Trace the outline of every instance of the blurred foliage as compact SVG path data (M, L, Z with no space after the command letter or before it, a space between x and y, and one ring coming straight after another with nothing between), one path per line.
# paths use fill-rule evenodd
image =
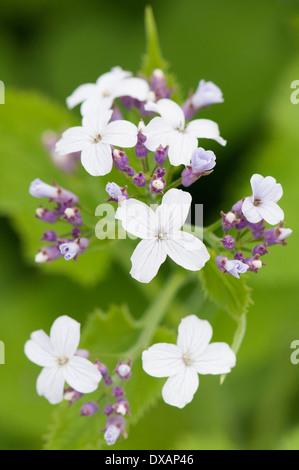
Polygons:
M195 88L200 78L215 81L224 91L225 103L202 112L202 116L215 119L229 144L223 149L213 145L217 158L217 168L209 178L201 179L192 189L194 200L205 204L205 221L210 222L240 198L250 193L249 178L255 172L276 177L286 192L280 204L286 213L287 226L295 230L286 247L272 247L262 271L249 277L255 303L249 310L247 334L239 353L237 366L220 388L218 377L201 377L199 389L192 403L182 411L168 406L160 400L151 405L131 429L128 440L116 445L119 449L299 449L298 420L299 367L290 363L290 343L299 336L298 305L298 197L299 107L290 103L290 83L298 77L299 2L271 0L243 2L237 0L185 1L174 0L170 5L165 2L152 1L163 53L186 96L190 87ZM59 106L78 84L92 81L116 64L135 72L139 70L145 46L143 19L145 2L132 1L129 6L121 1L71 0L46 2L13 0L1 6L0 33L1 78L7 86L6 103L0 110L0 168L1 254L0 339L6 344L6 365L0 367L2 386L0 390L0 448L5 449L41 449L54 408L35 394L35 382L39 369L30 363L23 354L23 346L32 331L42 328L48 331L55 318L63 313L84 323L88 314L98 308L108 312L112 304L128 304L133 318L138 319L146 309L151 296L155 295L155 283L146 289L127 276L130 251L119 250L121 260L109 247L78 260L77 266L60 260L45 270L33 266L32 260L44 227L33 217L38 201L28 196L29 181L37 177L49 181L54 179L63 186L79 192L85 205L93 209L104 197L103 186L98 178L90 178L81 168L72 176L63 175L52 165L41 144L41 133L50 128L58 131L78 121L76 117ZM198 292L183 291L174 312L177 319L187 311L213 322L214 340L232 342L236 323L216 305L209 303L198 288ZM142 385L131 381L139 400L148 400ZM160 391L163 381L145 376L148 386ZM27 92L8 91L12 85ZM75 405L69 416L78 413ZM165 265L162 277L171 267ZM132 408L137 414L137 404L132 403ZM168 325L176 327L166 316ZM78 417L78 426L85 425Z

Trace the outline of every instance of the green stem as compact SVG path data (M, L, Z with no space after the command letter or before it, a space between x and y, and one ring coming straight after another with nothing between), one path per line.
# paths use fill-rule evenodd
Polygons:
M234 352L237 356L237 354L241 346L246 332L247 324L247 316L248 315L244 314L238 319L237 324L237 328L235 332L231 348ZM222 374L220 378L220 384L222 385L226 377L226 374Z
M208 232L213 232L219 229L222 225L222 218L218 220L214 223L205 228L205 231Z
M140 353L143 350L147 348L150 344L158 326L161 322L169 306L180 289L188 280L188 276L183 272L179 271L174 273L165 284L160 292L149 307L140 322L140 325L143 329L137 343L128 353L129 356Z
M165 188L165 192L170 189L175 188L176 188L181 185L182 181L182 177L179 178Z

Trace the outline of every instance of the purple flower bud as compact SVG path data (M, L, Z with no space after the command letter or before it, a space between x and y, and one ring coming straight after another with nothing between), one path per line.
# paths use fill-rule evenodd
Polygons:
M71 234L74 239L76 239L80 237L81 235L81 230L77 227L76 227L72 229Z
M238 219L239 221L235 226L236 229L240 231L241 230L242 230L246 227L248 226L248 222L246 218L243 216L242 216Z
M153 177L150 183L150 192L152 193L159 194L163 194L166 184L166 182L164 178L165 172L166 172L164 168L159 168L153 176Z
M111 404L109 404L105 406L103 410L103 414L107 415L108 416L109 416L114 412L113 407L113 405Z
M144 145L144 144L137 143L135 149L135 153L137 158L146 158L148 153L147 149Z
M59 247L61 253L66 261L73 259L76 261L79 255L83 254L86 250L89 244L89 240L85 238L81 238L70 242L62 243Z
M39 240L42 241L53 242L57 241L57 237L58 239L56 232L51 230L46 230L48 231L45 231L41 239Z
M231 211L226 214L225 213L221 211L222 221L222 227L223 231L228 231L232 229L235 225L235 224L239 222L239 219L237 219L236 214L232 211Z
M114 149L113 152L113 160L116 167L121 171L125 171L125 170L129 164L129 160L128 157L125 152L121 149Z
M130 166L127 166L125 170L124 170L127 175L131 177L134 176L135 172L134 168Z
M47 131L43 133L42 138L43 145L50 156L52 161L55 165L57 167L61 170L66 173L73 173L76 169L81 156L81 152L74 152L66 155L60 156L55 150L56 144L61 137L55 133L51 131Z
M286 244L285 239L291 235L292 234L292 230L283 228L282 224L278 225L280 226L271 229L265 230L264 235L265 240L267 245L270 246L277 244L287 245Z
M84 349L77 349L76 353L74 354L77 356L82 357L86 359L88 359L90 354L88 350Z
M244 264L245 260L245 257L243 253L241 252L236 252L234 255L234 259L237 260L242 261Z
M100 372L102 376L103 377L104 377L108 376L109 372L109 371L106 365L98 361L95 361L94 364L96 367Z
M122 120L124 119L123 115L121 111L118 107L114 105L112 109L113 109L113 112L111 117L110 122L118 120Z
M90 416L94 414L99 410L99 406L94 402L91 401L86 403L81 407L80 412L80 416Z
M120 386L114 386L112 390L112 394L115 398L119 398L125 395L124 389Z
M247 269L250 271L255 272L257 273L264 263L259 259L259 255L255 255L254 257L248 258L245 261L249 268Z
M252 231L252 235L257 239L261 238L264 234L265 226L265 221L263 220L260 222L255 224L253 223L247 223L248 228Z
M198 178L193 172L192 166L188 165L183 171L181 177L182 175L182 184L184 187L188 187L192 185Z
M112 182L113 183L108 183L106 186L106 191L110 197L111 198L107 200L109 201L120 202L124 200L124 199L128 199L127 186L123 188L122 188L118 185L116 183Z
M112 384L112 378L109 376L105 376L103 379L104 382L106 386L111 386Z
M66 220L71 224L76 226L80 226L83 225L83 222L81 214L78 208L70 207L69 207L64 210L64 214L62 218Z
M82 396L83 398L83 393L78 392L72 388L71 387L64 390L64 394L63 396L64 400L68 401L68 405L71 406L74 402L78 401Z
M262 256L266 254L268 254L267 248L266 244L260 244L256 246L255 246L252 251L253 256L257 255Z
M125 421L123 417L121 416L111 416L107 421L107 423L105 429L104 438L106 441L107 445L113 445L119 438L122 434L126 437L125 430Z
M235 239L230 235L225 235L221 241L225 249L226 248L228 250L233 250L235 246Z
M55 202L64 203L62 202L67 202L71 201L73 205L74 204L78 204L79 200L77 196L71 192L55 184L52 186L45 183L39 179L35 179L30 185L29 192L32 196L39 198L48 198Z
M219 270L223 272L224 274L226 271L226 270L225 266L227 262L230 259L225 256L220 256L220 255L215 258L215 260L216 264Z
M134 175L133 178L133 183L138 187L144 187L146 184L146 178L142 172L138 172L140 173Z
M131 376L131 364L130 366L131 361L129 359L127 362L123 362L120 360L117 365L115 371L120 378L124 380L129 380Z
M236 213L237 215L241 216L243 215L242 210L242 208L243 200L240 200L236 202L232 207L232 211Z
M48 209L42 208L44 207L40 207L36 210L36 214L35 214L38 219L48 223L55 223L57 220L59 216L57 213Z
M163 166L165 162L168 155L168 146L164 147L161 145L155 150L154 155L154 157L157 164L161 167Z
M120 415L124 416L130 413L129 406L127 399L123 397L124 398L119 399L117 402L112 405L113 409L114 412Z
M62 255L57 245L49 245L39 250L35 257L35 262L39 264L47 262L51 262L62 257Z
M152 73L150 79L150 83L151 89L155 94L156 101L165 98L170 98L172 91L167 85L166 78L162 70L160 69L155 69Z

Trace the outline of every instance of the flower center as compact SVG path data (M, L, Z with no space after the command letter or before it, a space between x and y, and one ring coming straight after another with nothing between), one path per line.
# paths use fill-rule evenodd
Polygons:
M68 358L64 357L59 357L56 361L57 364L61 366L67 364L69 360Z
M102 94L102 97L109 97L110 96L110 92L108 90L104 90Z
M163 232L158 232L156 236L156 237L158 240L162 240L167 238L165 233Z
M257 198L255 198L253 204L255 206L257 206L261 204L261 200Z
M185 365L188 366L192 365L193 361L191 358L191 354L189 353L185 353L187 354L183 354L182 358Z
M96 143L100 142L102 138L101 137L99 134L94 137L92 137L94 143Z

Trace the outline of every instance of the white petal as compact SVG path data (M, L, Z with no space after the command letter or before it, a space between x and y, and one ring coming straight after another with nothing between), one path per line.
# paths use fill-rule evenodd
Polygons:
M102 377L101 373L98 370L95 365L88 360L82 357L73 356L66 366L63 367L64 378L69 385L77 391L81 393L90 393L96 390L100 381Z
M56 319L51 327L50 336L51 341L55 348L57 354L64 357L69 358L73 356L78 348L79 343L80 339L80 323L71 318L67 316L61 316Z
M211 340L213 332L211 325L208 321L199 319L196 315L191 315L184 318L181 322L179 326L178 333L178 337L177 344L185 354L190 354L192 360L196 360L205 351Z
M166 253L164 247L164 243L155 239L149 240L142 240L137 246L132 255L131 260L132 264L132 268L130 272L131 276L138 281L144 283L149 283L156 275L161 265L166 259Z
M175 236L173 234L172 238L165 241L166 249L168 256L177 264L188 270L195 271L202 269L206 262L209 260L210 256L204 244L198 239L192 235L184 232L179 232Z
M55 352L52 344L48 335L42 330L38 330L31 334L31 339L26 342L24 350L25 354L29 360L40 366L45 367L55 366Z
M65 155L74 152L81 151L88 143L93 142L91 138L86 131L86 130L79 126L77 127L73 127L69 129L64 132L61 139L57 142L55 150L60 155Z
M121 120L117 120L112 122L108 124L107 128L101 142L117 146L128 148L135 146L137 142L137 137L138 131L135 125L128 121Z
M206 119L198 119L190 122L186 127L185 132L198 138L206 138L211 139L216 141L223 146L225 146L226 142L220 135L218 124L213 121Z
M162 390L162 396L165 402L170 405L175 406L179 408L183 408L187 404L191 402L199 384L199 379L196 370L190 367L185 367L183 371L179 374L173 376L168 379L165 384Z
M283 193L282 186L276 182L274 178L270 176L264 177L258 174L254 174L251 178L250 182L252 187L254 197L263 201L266 200L270 200L276 202L282 197Z
M97 89L95 93L90 98L83 102L80 109L81 115L86 117L88 115L101 113L104 111L110 110L113 104L113 96L109 95L108 96L104 95L103 97L103 93L101 90Z
M265 201L260 204L257 208L260 215L265 221L271 225L275 225L277 224L284 219L284 213L282 209L274 202L270 201Z
M256 205L255 207L252 201L252 197L247 197L243 202L242 207L242 211L246 219L251 223L256 223L261 222L262 218Z
M178 373L182 372L185 366L182 360L182 352L176 345L164 343L160 343L152 346L147 350L142 353L142 358L143 368L146 373L154 377L169 377Z
M91 138L95 138L100 135L102 138L107 128L107 126L112 116L113 112L112 110L105 110L100 112L89 114L83 118L82 123L83 127L86 131L86 132L90 134Z
M142 202L135 199L128 199L124 200L118 208L116 213L115 218L122 222L122 227L129 233L137 237L144 239L153 239L157 230L157 219L155 214L149 206Z
M229 346L225 343L213 343L208 345L204 352L201 355L196 362L192 364L199 374L205 375L208 374L216 375L229 373L236 364L236 355Z
M84 84L75 89L74 92L66 99L67 107L71 109L80 103L81 103L91 97L94 93L96 88L96 84Z
M36 386L37 392L40 396L44 396L52 405L60 403L63 399L64 385L65 381L64 379L62 367L57 366L55 367L48 367L43 369L38 377Z
M118 83L115 88L114 93L114 97L129 96L136 99L140 101L146 101L149 91L150 91L148 83L143 79L133 77L135 78L128 78Z
M185 223L190 210L191 203L192 199L191 194L185 191L173 188L166 192L162 199L162 204L157 208L156 213L159 223L160 231L166 232L168 234L172 234L180 229Z
M84 148L81 155L81 162L86 171L93 176L102 176L107 174L111 172L113 166L113 162L112 153L110 145L101 143L103 141L96 143L92 143Z
M165 120L160 117L154 117L149 123L143 130L143 135L145 135L147 139L145 143L146 148L151 151L155 151L161 144L165 148L171 141L171 137L175 131L174 132L173 126L169 122Z
M149 103L144 106L147 111L151 111L159 113L163 119L169 122L174 129L183 129L185 125L185 118L184 113L182 109L178 104L173 101L169 99L162 99L155 103Z
M168 141L169 149L168 154L170 162L173 166L178 166L182 164L186 165L190 164L193 151L197 148L198 142L196 137L179 131L174 131L169 137L169 143Z

